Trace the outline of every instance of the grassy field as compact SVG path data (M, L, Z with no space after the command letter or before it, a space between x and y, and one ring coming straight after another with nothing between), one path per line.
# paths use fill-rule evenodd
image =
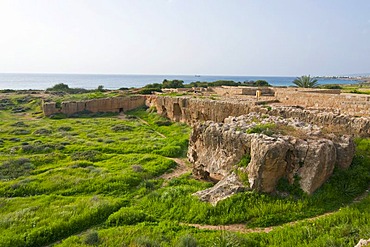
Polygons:
M0 94L0 246L212 246L352 246L361 238L370 238L370 197L367 193L360 202L352 204L353 200L368 189L370 180L370 139L357 139L358 149L352 167L346 171L337 170L332 178L311 197L296 193L296 188L286 187L292 196L286 198L256 193L241 193L221 202L214 207L193 197L192 193L212 186L212 184L192 178L190 173L166 181L159 176L177 169L173 158L185 158L190 130L189 126L170 122L154 113L149 113L143 108L124 115L103 115L93 118L86 116L78 118L52 119L42 117L40 105L41 99L34 95ZM221 225L240 223L249 228L262 227L275 227L270 233L258 232L245 234L228 232ZM220 231L202 230L186 225L188 223L220 225ZM304 220L328 212L333 214L313 220ZM292 221L300 221L292 225Z

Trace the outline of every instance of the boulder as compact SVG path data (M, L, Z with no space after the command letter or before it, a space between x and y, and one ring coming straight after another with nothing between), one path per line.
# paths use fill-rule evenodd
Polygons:
M360 240L357 244L357 245L354 246L356 247L361 247L370 246L370 239L366 240L367 239L360 239Z
M226 176L215 185L212 187L202 191L198 191L192 195L198 196L201 201L209 202L213 205L215 205L220 201L225 199L239 192L245 191L248 187L243 184L239 179L236 173L232 172L230 175Z
M352 137L348 136L341 136L335 144L335 147L337 151L337 158L336 163L338 167L342 169L346 169L351 165L354 153L355 153L355 144Z
M248 178L251 189L262 192L273 192L276 186L279 179L284 176L287 164L285 157L289 147L288 143L284 140L280 138L274 138L264 135L254 134L251 142L250 151L251 160L248 166Z
M317 140L307 140L308 149L304 159L302 167L298 170L298 174L300 178L301 178L299 182L302 190L310 194L311 194L317 189L330 177L333 172L335 166L337 153L335 147L334 143L330 140L326 139L321 139Z

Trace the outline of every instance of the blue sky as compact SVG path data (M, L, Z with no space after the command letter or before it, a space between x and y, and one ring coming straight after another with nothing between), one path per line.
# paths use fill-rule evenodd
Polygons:
M338 75L370 72L370 1L366 0L181 0L18 0L0 0L0 72L89 73L146 74L257 75L288 75L295 76L304 74L319 75Z

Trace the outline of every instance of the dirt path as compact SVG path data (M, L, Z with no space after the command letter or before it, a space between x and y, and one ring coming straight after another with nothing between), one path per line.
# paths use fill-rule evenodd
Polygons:
M177 158L169 158L177 163L177 167L170 173L165 173L159 177L168 180L169 180L173 178L178 177L186 173L191 171L191 169L190 165L186 159L187 158L181 158L183 159Z
M182 225L191 226L195 227L199 229L214 230L229 231L233 232L246 233L264 232L267 233L274 229L272 228L274 227L260 228L253 228L253 229L245 227L245 224L241 224L221 225L207 225L195 224L179 223Z

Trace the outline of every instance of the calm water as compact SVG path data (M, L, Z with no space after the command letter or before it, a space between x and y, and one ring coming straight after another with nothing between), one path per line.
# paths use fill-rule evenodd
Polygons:
M257 80L259 79L268 81L272 86L290 86L295 77L282 77L260 76L210 76L204 75L197 77L198 76L180 75L119 75L97 74L36 74L0 73L0 89L38 89L42 90L59 83L63 83L67 84L72 88L96 89L101 84L107 89L117 89L123 87L140 87L152 83L162 83L163 79L173 80L175 79L182 80L186 83L197 81L203 81L210 82L220 80L230 80L244 82L244 81ZM349 83L349 81L332 79L327 79L325 80L319 80L319 84L342 84Z

